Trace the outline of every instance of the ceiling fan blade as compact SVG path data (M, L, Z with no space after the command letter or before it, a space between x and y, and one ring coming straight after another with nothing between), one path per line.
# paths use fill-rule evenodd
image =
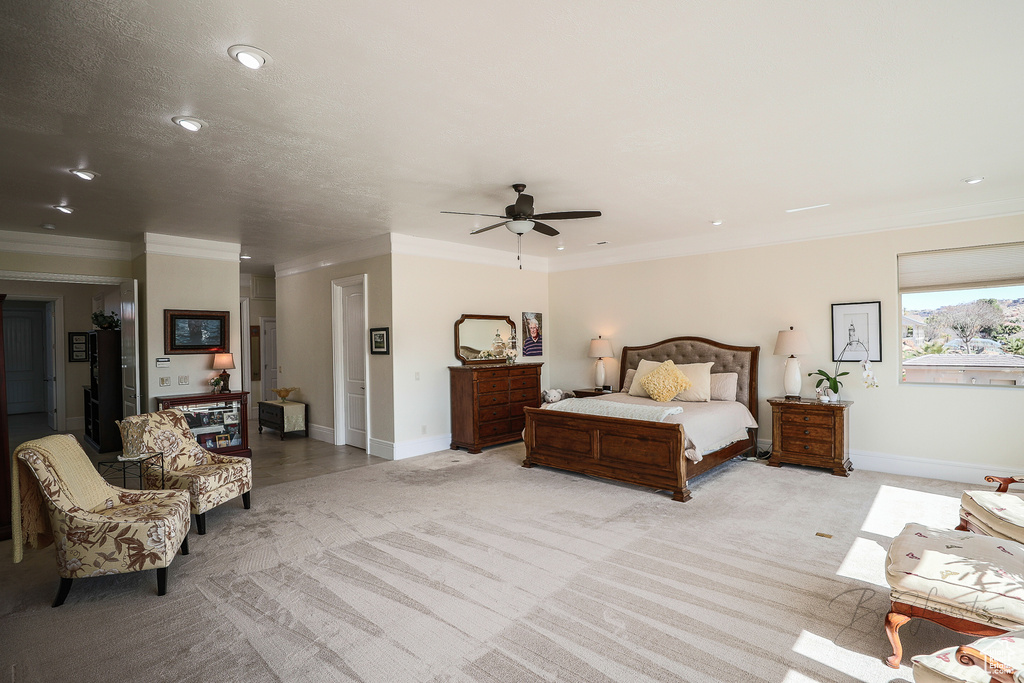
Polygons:
M583 218L598 217L602 215L600 211L567 211L565 212L552 212L537 214L533 217L537 219L552 220L574 219Z
M526 216L528 217L533 215L533 210L534 200L533 196L525 194L519 194L514 205L515 215L518 216Z
M504 225L508 222L507 220L488 226L484 227L471 231L470 235L475 235Z
M533 230L549 236L556 236L560 234L558 230L546 224L534 221Z
M479 216L492 217L507 218L504 216L493 214L472 213L466 212L442 211L440 213L449 214Z

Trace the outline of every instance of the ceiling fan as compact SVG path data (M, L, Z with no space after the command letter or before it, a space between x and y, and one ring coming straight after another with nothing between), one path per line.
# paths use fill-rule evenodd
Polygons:
M464 215L483 216L503 218L501 222L474 230L469 234L478 234L504 225L508 230L520 236L532 230L553 237L559 234L558 230L538 220L560 220L596 217L601 216L601 211L568 211L534 214L534 197L523 193L527 185L520 183L512 185L512 189L517 193L517 198L514 204L508 205L505 209L505 215L447 211L441 213Z

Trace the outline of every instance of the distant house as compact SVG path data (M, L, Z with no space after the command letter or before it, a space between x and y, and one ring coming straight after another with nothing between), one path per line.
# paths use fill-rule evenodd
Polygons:
M926 326L926 322L918 317L906 313L902 315L903 337L906 339L912 339L916 342L921 343L926 341L925 330Z
M1024 357L1015 355L961 354L928 354L903 361L904 381L922 383L947 383L1004 386L1024 386Z
M1002 348L1000 343L994 340L975 337L970 340L969 353L994 353L998 354L1002 353ZM943 345L944 353L957 352L966 353L963 341L959 339L952 339Z

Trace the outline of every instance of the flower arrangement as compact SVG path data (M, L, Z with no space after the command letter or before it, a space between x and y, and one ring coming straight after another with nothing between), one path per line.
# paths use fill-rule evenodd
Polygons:
M840 353L832 375L820 369L813 373L808 373L808 377L820 376L816 384L817 393L822 401L840 401L839 393L843 383L838 378L851 374L848 372L839 372L840 365L847 351L853 346L860 346L865 351L865 359L860 362L862 369L862 378L865 388L875 388L879 386L874 374L872 364L868 356L868 348L858 340L852 340L846 344ZM827 386L824 395L821 389L822 385L827 382Z
M222 381L219 375L211 379L209 383L213 388L213 393L220 393Z
M92 313L91 318L93 325L98 329L102 329L119 330L121 326L121 321L116 311L111 310L110 315L105 314L101 311L96 311Z

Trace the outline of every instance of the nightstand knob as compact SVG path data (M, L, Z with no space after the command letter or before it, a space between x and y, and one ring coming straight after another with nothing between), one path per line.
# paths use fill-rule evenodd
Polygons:
M805 450L809 450L809 446L807 445L805 445L804 448Z
M804 416L804 421L809 421L809 416Z
M805 430L804 433L805 435L809 435L809 430Z

